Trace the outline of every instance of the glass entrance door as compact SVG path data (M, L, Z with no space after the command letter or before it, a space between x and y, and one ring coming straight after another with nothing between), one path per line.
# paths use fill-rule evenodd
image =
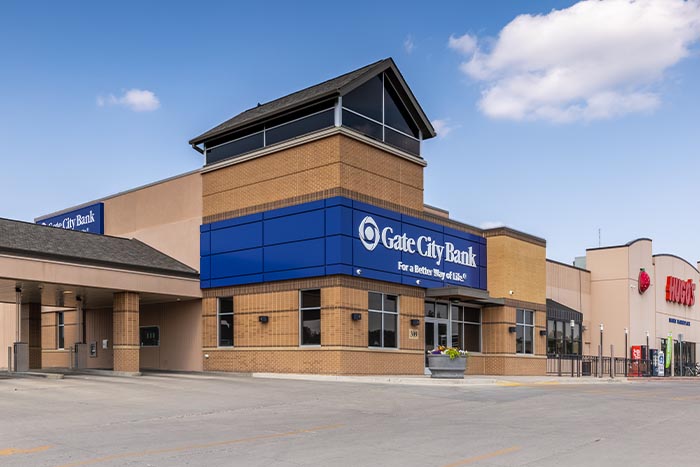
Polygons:
M426 352L425 363L426 367L428 366L427 355L429 352L438 346L449 346L449 339L448 328L449 322L448 305L444 303L425 302L425 348Z

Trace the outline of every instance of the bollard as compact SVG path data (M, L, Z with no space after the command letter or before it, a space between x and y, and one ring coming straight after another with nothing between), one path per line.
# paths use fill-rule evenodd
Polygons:
M12 364L13 360L12 351L12 346L8 346L8 372L12 372L13 370Z
M610 362L610 377L614 379L615 377L614 362L615 364L614 350L614 346L612 343L610 346L610 353L611 357Z

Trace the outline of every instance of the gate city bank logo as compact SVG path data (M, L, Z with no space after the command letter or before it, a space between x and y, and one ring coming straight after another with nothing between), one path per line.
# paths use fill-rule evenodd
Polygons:
M370 216L365 216L360 223L358 231L361 244L369 251L373 251L381 243L387 249L411 254L415 254L436 260L436 264L440 265L442 261L461 265L476 268L476 255L471 245L465 250L458 250L452 242L446 242L442 245L433 240L430 236L422 235L416 239L408 237L406 233L394 235L393 227L388 226L380 230L375 220Z
M380 235L379 229L374 219L370 216L366 216L361 222L359 228L359 237L364 247L369 251L373 251L378 244Z

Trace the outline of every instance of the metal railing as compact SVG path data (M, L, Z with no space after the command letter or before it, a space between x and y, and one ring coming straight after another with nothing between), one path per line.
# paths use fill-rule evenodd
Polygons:
M630 359L622 357L617 357L590 355L581 355L547 354L547 375L558 376L580 377L584 376L597 377L647 377L654 376L653 373L654 368L651 360L645 359Z
M547 374L550 375L562 376L579 377L581 376L581 367L582 369L581 361L582 355L553 354L549 354L547 357Z

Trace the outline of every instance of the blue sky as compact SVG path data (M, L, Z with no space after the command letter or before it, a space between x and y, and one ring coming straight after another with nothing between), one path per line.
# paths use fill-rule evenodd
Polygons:
M667 0L641 0L633 6L625 0L597 2L500 0L485 2L446 1L433 4L422 2L195 2L3 2L0 35L0 136L3 140L0 216L24 220L200 167L202 158L186 141L243 110L391 55L431 120L441 120L442 136L426 142L425 202L448 209L455 219L477 226L504 224L547 239L549 258L567 262L598 244L598 228L604 245L620 244L641 236L654 238L654 251L680 255L693 263L700 258L698 213L700 74L698 3ZM151 93L127 95L129 89Z

